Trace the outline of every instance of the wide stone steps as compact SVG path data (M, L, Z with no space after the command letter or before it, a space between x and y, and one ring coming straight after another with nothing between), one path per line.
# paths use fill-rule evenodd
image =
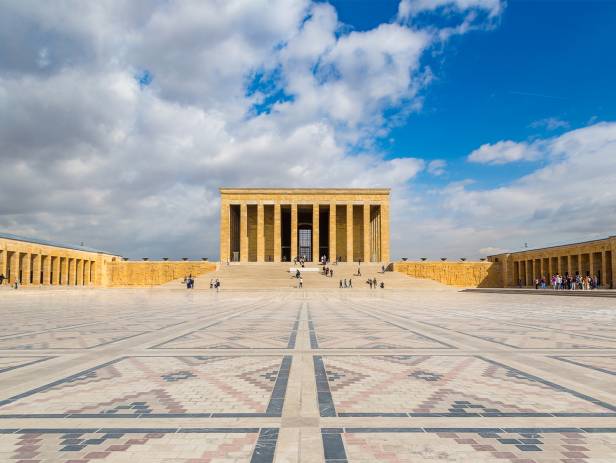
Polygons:
M416 279L397 272L389 272L382 273L382 265L375 263L365 264L347 263L329 266L333 269L333 277L325 277L321 272L309 271L302 271L303 289L339 289L340 280L352 280L353 290L370 290L366 280L375 278L379 284L384 281L385 289L444 290L449 290L449 288L432 280ZM235 290L246 289L250 290L269 289L297 289L298 282L294 275L289 273L289 269L295 266L291 263L233 263L228 265L223 263L216 272L205 274L195 279L195 289L209 289L210 281L217 279L221 282L221 289L227 290L231 289ZM316 264L306 264L305 269L320 268ZM357 274L359 268L361 276ZM173 282L177 286L179 282Z

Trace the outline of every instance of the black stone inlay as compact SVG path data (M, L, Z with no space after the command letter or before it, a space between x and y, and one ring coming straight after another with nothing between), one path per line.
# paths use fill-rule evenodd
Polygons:
M317 391L320 415L322 417L336 417L336 412L332 395L330 390L329 383L323 360L321 356L314 356L313 358Z
M250 463L273 463L278 436L278 429L274 428L262 428L260 431L259 436L254 449Z
M554 356L550 358L553 358L565 362L575 365L579 366L611 375L616 376L616 371L613 371L602 368L596 367L586 364L572 360L571 361L571 357L566 357ZM600 357L614 358L613 356L583 356L586 357L591 357L602 358Z
M45 357L43 358L37 359L33 361L13 366L2 368L0 368L0 373L8 372L9 371L28 366L42 362L56 357ZM10 358L8 357L3 357L6 358Z
M346 463L348 462L344 445L340 432L332 432L332 429L328 429L327 432L322 432L322 439L324 451L324 455L325 463Z
M283 358L278 374L266 412L268 416L281 416L288 382L288 378L292 362L292 356L286 354Z

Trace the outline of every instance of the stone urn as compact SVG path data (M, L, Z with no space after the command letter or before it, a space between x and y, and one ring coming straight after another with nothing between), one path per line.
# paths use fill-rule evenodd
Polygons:
M167 257L163 257L163 259L162 257L163 261L167 261L170 259Z
M187 261L189 259L186 257L182 257L183 262L184 261Z
M426 257L422 257L419 259L423 262L424 262L428 259Z
M441 257L440 260L444 262L447 260L447 257Z
M408 259L407 257L402 257L402 261L406 262Z
M142 259L143 261L147 261L150 259L147 257L143 257Z
M202 257L202 259L201 257L202 261L208 261L208 257Z
M459 259L463 262L465 262L467 259L468 258L462 257Z

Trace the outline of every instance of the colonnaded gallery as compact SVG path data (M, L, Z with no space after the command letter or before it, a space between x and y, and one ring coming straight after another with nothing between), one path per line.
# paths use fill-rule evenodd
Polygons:
M494 255L476 262L462 261L455 258L420 261L416 258L392 260L390 256L390 190L386 188L355 189L281 188L220 188L220 261L182 259L178 260L144 258L140 261L130 261L116 253L0 232L0 273L8 284L66 286L157 286L189 275L198 275L220 271L224 267L253 263L275 266L302 256L306 261L317 263L323 256L342 265L361 262L365 265L376 264L393 272L417 278L434 280L451 286L466 287L532 287L536 279L547 278L552 274L596 276L602 289L616 288L616 236L582 242Z

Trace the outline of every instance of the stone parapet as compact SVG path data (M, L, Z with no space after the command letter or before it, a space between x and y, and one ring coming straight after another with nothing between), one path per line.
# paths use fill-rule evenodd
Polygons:
M450 286L463 287L497 288L502 286L502 275L500 263L496 262L396 262L394 265L394 271L400 272L412 277L417 278L430 279Z
M199 261L116 261L114 262L108 262L106 266L107 286L114 287L144 287L160 285L190 275L194 277L202 275L206 273L215 271L217 264L212 262Z

